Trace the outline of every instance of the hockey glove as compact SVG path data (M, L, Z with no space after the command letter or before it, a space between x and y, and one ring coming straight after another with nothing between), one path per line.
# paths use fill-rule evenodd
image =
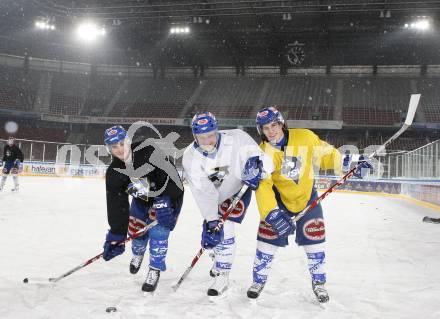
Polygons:
M127 237L124 235L114 234L109 231L108 232L106 236L106 240L103 247L104 248L103 257L104 261L108 261L115 257L124 253L125 249L125 245L124 243L120 244L116 244L120 241L124 240Z
M167 196L159 196L154 199L153 207L156 213L156 218L158 222L158 224L171 230L173 230L175 226L176 222L176 218L174 215L174 210L172 207L171 199Z
M13 168L14 169L16 174L21 173L23 170L23 166L20 160L18 159L17 159L14 161Z
M215 229L220 221L216 220L208 222L205 220L202 227L203 227L202 237L201 244L205 249L211 249L218 245L223 239L224 235L223 227L219 229L221 230L215 231Z
M296 227L290 216L284 211L278 208L275 208L266 216L265 221L267 223L276 231L279 237L287 237L295 232Z
M259 158L258 156L253 156L255 157L250 157L247 161L243 170L241 178L243 183L249 186L252 190L256 190L258 188L260 180L261 180L263 171L263 163Z
M348 172L351 168L352 164L357 166L356 170L354 171L353 175L358 178L361 179L365 176L368 171L373 172L373 167L369 159L364 157L364 155L360 155L356 161L356 155L354 155L346 154L343 160L342 169L344 173Z

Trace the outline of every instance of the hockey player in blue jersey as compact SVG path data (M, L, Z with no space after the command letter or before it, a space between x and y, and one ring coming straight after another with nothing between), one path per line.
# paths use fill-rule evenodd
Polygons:
M125 246L115 244L126 238L127 234L133 235L155 220L159 223L143 235L134 239L132 243L132 251L133 255L130 265L130 272L135 275L139 270L149 243L149 270L145 281L142 286L142 291L151 292L156 289L161 272L166 270L165 260L168 248L168 238L170 233L175 227L181 208L183 200L183 187L175 167L156 145L148 145L138 150L141 142L131 143L123 126L115 126L106 130L104 139L107 147L113 158L112 162L106 171L106 190L108 222L110 226L104 245L103 259L107 261L124 252ZM150 165L154 169L145 174L141 178L121 173L132 165L135 170ZM160 162L154 161L155 155L159 155ZM128 193L133 197L130 206Z
M22 170L23 154L19 147L15 143L15 139L12 137L10 137L7 142L7 144L4 148L4 154L2 159L0 162L0 167L3 166L2 173L3 174L0 183L0 191L4 190L3 189L8 175L12 174L14 185L13 191L19 191L19 182L18 175Z

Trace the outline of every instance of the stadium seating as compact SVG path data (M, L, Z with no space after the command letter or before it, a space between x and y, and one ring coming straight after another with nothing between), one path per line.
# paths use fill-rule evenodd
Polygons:
M370 77L354 78L350 77L343 80L344 85L343 92L343 119L346 124L366 124L380 126L388 126L400 122L402 113L406 110L411 92L409 79L395 78L374 78Z
M439 81L436 79L423 79L418 81L417 82L417 87L419 91L422 95L420 103L424 111L427 122L435 122L440 123L440 102Z
M4 108L25 111L31 110L35 96L39 81L39 73L32 71L24 72L24 70L5 66L0 66L0 108Z
M121 92L121 96L111 111L110 116L147 117L177 117L197 87L198 83L195 79L174 79L170 78L164 79L131 79L126 89Z

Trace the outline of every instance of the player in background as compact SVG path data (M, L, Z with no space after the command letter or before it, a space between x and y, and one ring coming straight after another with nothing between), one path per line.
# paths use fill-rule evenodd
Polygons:
M147 245L149 242L149 270L145 281L142 286L142 291L151 292L156 289L161 272L166 270L165 260L168 248L168 239L170 232L174 229L180 212L183 199L183 187L175 167L157 146L148 145L139 150L133 151L139 146L141 142L133 143L128 139L127 134L122 126L115 126L106 130L104 138L105 144L113 157L112 161L106 172L106 190L108 223L110 227L105 239L103 258L107 261L124 252L125 247L115 243L126 238L127 232L132 235L154 221L158 220L158 225L153 227L146 233L132 241L132 251L133 255L130 265L130 272L135 275L139 270L145 254ZM125 170L130 162L135 171L144 165L153 165L153 170L149 172L140 179L125 174L117 170ZM132 195L133 199L130 206L128 194ZM178 176L174 180L169 176ZM159 155L160 161L154 160Z
M261 178L263 166L262 160L263 154L253 139L245 132L237 129L227 130L218 130L218 125L214 115L209 112L195 114L192 120L191 126L195 141L187 147L183 156L183 166L192 194L204 219L202 233L201 245L207 249L213 249L214 255L214 263L210 273L215 280L206 293L210 296L218 296L228 289L229 282L229 273L232 266L235 253L235 223L241 223L244 217L252 195L252 189L256 189ZM218 232L213 231L217 225L220 217L224 214L231 202L231 198L240 191L244 182L249 188L224 224L223 228Z
M15 140L13 137L9 137L7 144L4 148L4 154L2 159L0 162L0 167L4 166L2 172L3 174L0 183L0 191L2 191L6 182L7 176L11 173L13 177L14 187L12 191L19 191L19 182L18 175L22 170L22 163L24 159L23 154L19 147L15 144Z
M314 184L314 168L318 167L322 169L334 170L335 174L340 174L342 166L342 157L337 149L323 141L311 131L306 129L288 129L283 117L275 107L267 107L259 111L256 118L257 129L262 141L260 147L273 161L274 170L261 181L256 193L256 197L261 219L257 239L257 247L253 270L253 283L247 293L249 298L258 298L264 287L277 249L288 245L288 236L296 232L295 242L304 248L307 258L313 291L319 302L326 302L330 299L324 286L326 282L325 259L325 227L322 206L318 205L295 223L292 218L318 197Z

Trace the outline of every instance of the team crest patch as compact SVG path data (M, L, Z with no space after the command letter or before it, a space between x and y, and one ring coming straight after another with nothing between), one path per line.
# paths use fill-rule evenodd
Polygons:
M243 201L241 200L240 200L232 211L229 216L229 218L239 218L244 214L245 210L245 206ZM222 215L224 215L226 212L228 208L231 203L231 199L228 199L223 202L223 203L219 205L219 210Z
M264 221L261 221L259 225L258 234L258 236L264 239L270 240L274 240L278 238L278 234L273 230L271 226Z
M229 166L223 166L221 167L217 167L213 169L213 173L208 176L208 179L213 183L216 188L219 188L221 185L226 176L229 174Z
M313 241L317 241L325 239L325 226L324 221L321 217L316 219L312 219L306 222L303 227L303 233L306 238Z
M292 180L297 184L300 176L301 166L302 166L301 161L301 157L289 156L284 156L281 167L281 174L285 177Z

